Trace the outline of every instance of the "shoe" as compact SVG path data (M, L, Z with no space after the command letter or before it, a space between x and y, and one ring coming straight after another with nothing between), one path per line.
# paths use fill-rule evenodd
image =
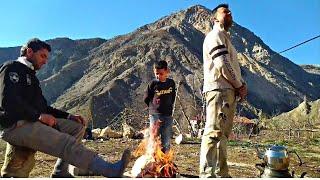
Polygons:
M91 163L89 163L89 165L88 169L94 173L95 174L100 175L105 177L114 178L118 178L122 177L125 170L128 165L129 162L131 157L131 153L129 149L126 149L123 153L121 159L115 163L111 163L104 160L102 157L98 156L98 155L94 157Z
M217 178L231 178L233 177L229 174L223 175L217 174L217 176L216 174Z
M203 179L201 178L216 178L218 177L214 174L209 175L203 174L201 174L200 173L199 178Z
M131 153L132 152L128 149L125 149L122 155L120 162L121 162L119 174L120 176L118 177L122 177L124 172L130 161Z
M54 178L76 178L69 173L66 174L51 174L51 176L49 177Z

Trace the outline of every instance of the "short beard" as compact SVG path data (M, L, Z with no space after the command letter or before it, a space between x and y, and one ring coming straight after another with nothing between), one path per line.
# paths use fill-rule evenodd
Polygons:
M233 21L229 21L231 22L225 22L224 25L225 30L229 30L231 28Z

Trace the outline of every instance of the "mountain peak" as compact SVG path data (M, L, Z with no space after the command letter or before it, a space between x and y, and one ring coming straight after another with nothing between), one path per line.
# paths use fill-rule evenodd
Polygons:
M201 107L201 95L203 79L202 48L204 37L212 29L211 16L211 11L200 5L196 5L164 17L152 23L145 25L130 33L115 37L106 41L102 39L78 40L72 40L68 38L61 38L50 40L53 48L50 61L38 75L42 81L43 92L50 102L54 102L54 106L73 112L79 113L90 119L94 119L94 127L104 126L125 108L137 109L143 115L145 106L141 99L149 81L153 78L152 65L155 61L164 60L168 62L171 72L171 78L180 84L178 92L181 99L180 105L175 112L175 117L184 117L179 110L184 109L187 116L192 117L198 114ZM303 99L305 95L312 100L320 98L320 75L308 73L297 65L273 51L254 33L238 24L234 23L231 29L230 33L233 44L237 50L243 76L248 85L249 93L247 105L241 113L253 118L259 110L269 115L278 114L296 107ZM4 53L3 49L0 49L0 54Z

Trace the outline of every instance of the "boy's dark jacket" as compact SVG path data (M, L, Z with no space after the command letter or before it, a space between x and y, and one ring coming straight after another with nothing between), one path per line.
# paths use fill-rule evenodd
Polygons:
M161 81L155 79L150 82L145 92L144 97L144 102L148 105L149 109L149 113L150 115L154 114L158 114L168 116L172 116L173 106L175 100L176 92L176 88L174 80L167 78L165 82L159 82Z

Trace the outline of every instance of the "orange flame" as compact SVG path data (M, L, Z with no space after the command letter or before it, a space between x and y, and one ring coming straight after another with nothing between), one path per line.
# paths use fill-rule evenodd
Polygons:
M158 132L161 121L158 120L155 124L151 129L150 136L149 138L145 139L141 142L136 150L135 149L134 156L137 157L143 155L151 156L154 161L147 163L145 167L142 170L138 177L175 177L176 173L178 172L178 168L177 167L173 162L174 153L172 149L165 153L162 151L162 147L160 137L158 136Z
M143 156L141 155L145 154L147 145L147 139L143 139L141 143L138 145L137 149L133 152L133 156L136 157Z

